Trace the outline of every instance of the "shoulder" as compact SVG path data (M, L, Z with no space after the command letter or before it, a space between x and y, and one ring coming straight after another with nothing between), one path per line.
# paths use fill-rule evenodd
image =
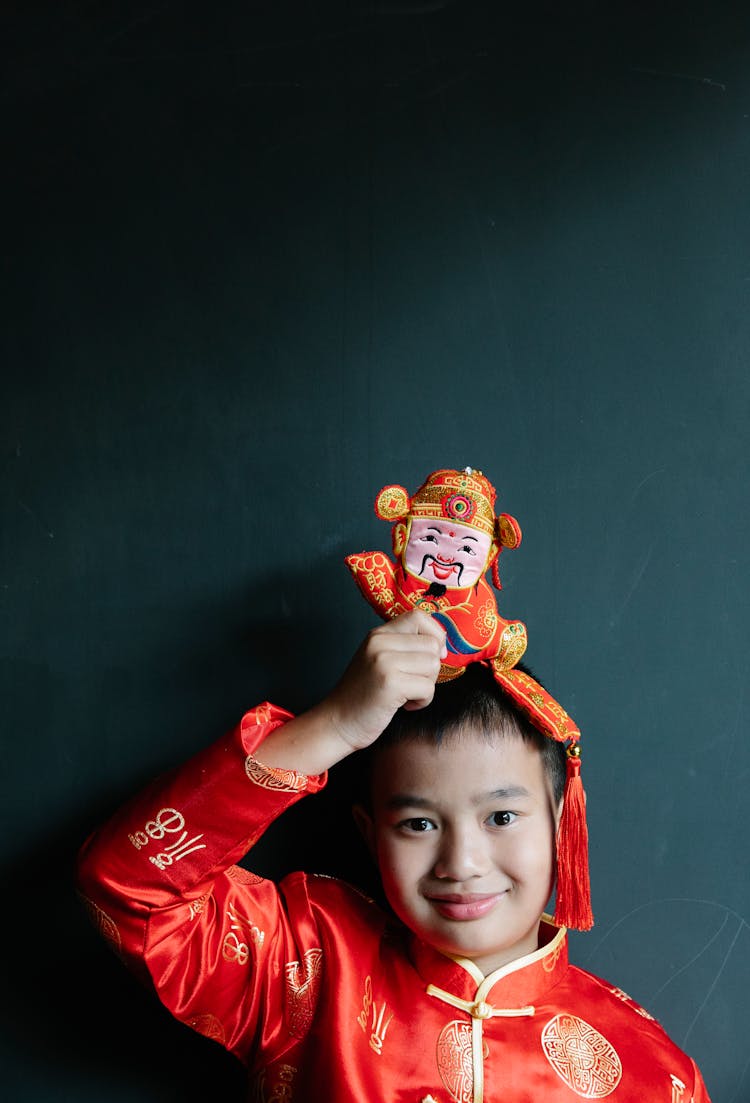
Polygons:
M667 1086L673 1084L691 1090L696 1076L695 1065L671 1038L652 1014L620 988L576 966L571 966L568 975L566 1001L572 1022L565 1029L590 1031L592 1042L606 1047L623 1080L644 1090L653 1090L660 1084Z
M374 901L354 886L340 879L322 874L295 872L287 876L281 881L279 888L291 917L303 911L309 914L321 928L330 928L340 932L356 929L360 937L373 937L379 939L391 924L391 920Z
M582 990L586 989L589 998L594 998L611 1009L612 1014L623 1017L626 1022L633 1014L641 1021L653 1024L654 1028L664 1033L663 1029L652 1014L640 1005L622 989L599 977L577 966L570 966L571 977Z

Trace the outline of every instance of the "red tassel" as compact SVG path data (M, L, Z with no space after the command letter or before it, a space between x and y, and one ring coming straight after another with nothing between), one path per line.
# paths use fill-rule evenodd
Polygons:
M568 750L567 773L562 812L557 834L557 876L555 924L580 930L588 930L594 925L591 904L588 853L588 832L586 818L586 798L580 774L580 748L575 742Z

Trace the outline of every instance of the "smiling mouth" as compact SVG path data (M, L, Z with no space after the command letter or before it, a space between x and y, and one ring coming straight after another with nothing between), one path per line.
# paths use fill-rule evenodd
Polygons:
M468 921L480 918L488 914L505 895L505 891L491 894L471 894L463 895L453 894L429 896L427 898L432 905L442 917L456 921Z
M464 569L464 565L454 560L447 562L441 561L429 554L424 556L421 569L419 574L424 575L427 569L431 571L437 580L441 582L446 582L451 576L455 574L459 583Z

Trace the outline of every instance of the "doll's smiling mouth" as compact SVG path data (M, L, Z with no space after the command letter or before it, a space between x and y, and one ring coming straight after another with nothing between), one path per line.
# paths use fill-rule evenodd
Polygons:
M423 561L422 568L420 573L423 574L429 569L439 581L443 582L449 579L453 574L457 574L459 583L464 568L463 564L454 560L448 561L441 561L433 556L425 556Z

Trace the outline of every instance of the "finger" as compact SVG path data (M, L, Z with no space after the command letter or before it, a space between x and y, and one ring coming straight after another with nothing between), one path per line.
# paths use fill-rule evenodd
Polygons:
M424 688L417 692L417 685L412 685L411 690L411 694L401 707L406 711L417 711L429 705L433 701L435 690L435 683L431 680L425 681Z
M398 616L389 621L387 627L391 627L394 632L431 636L443 643L445 637L445 632L441 625L429 614L418 609L414 609Z

